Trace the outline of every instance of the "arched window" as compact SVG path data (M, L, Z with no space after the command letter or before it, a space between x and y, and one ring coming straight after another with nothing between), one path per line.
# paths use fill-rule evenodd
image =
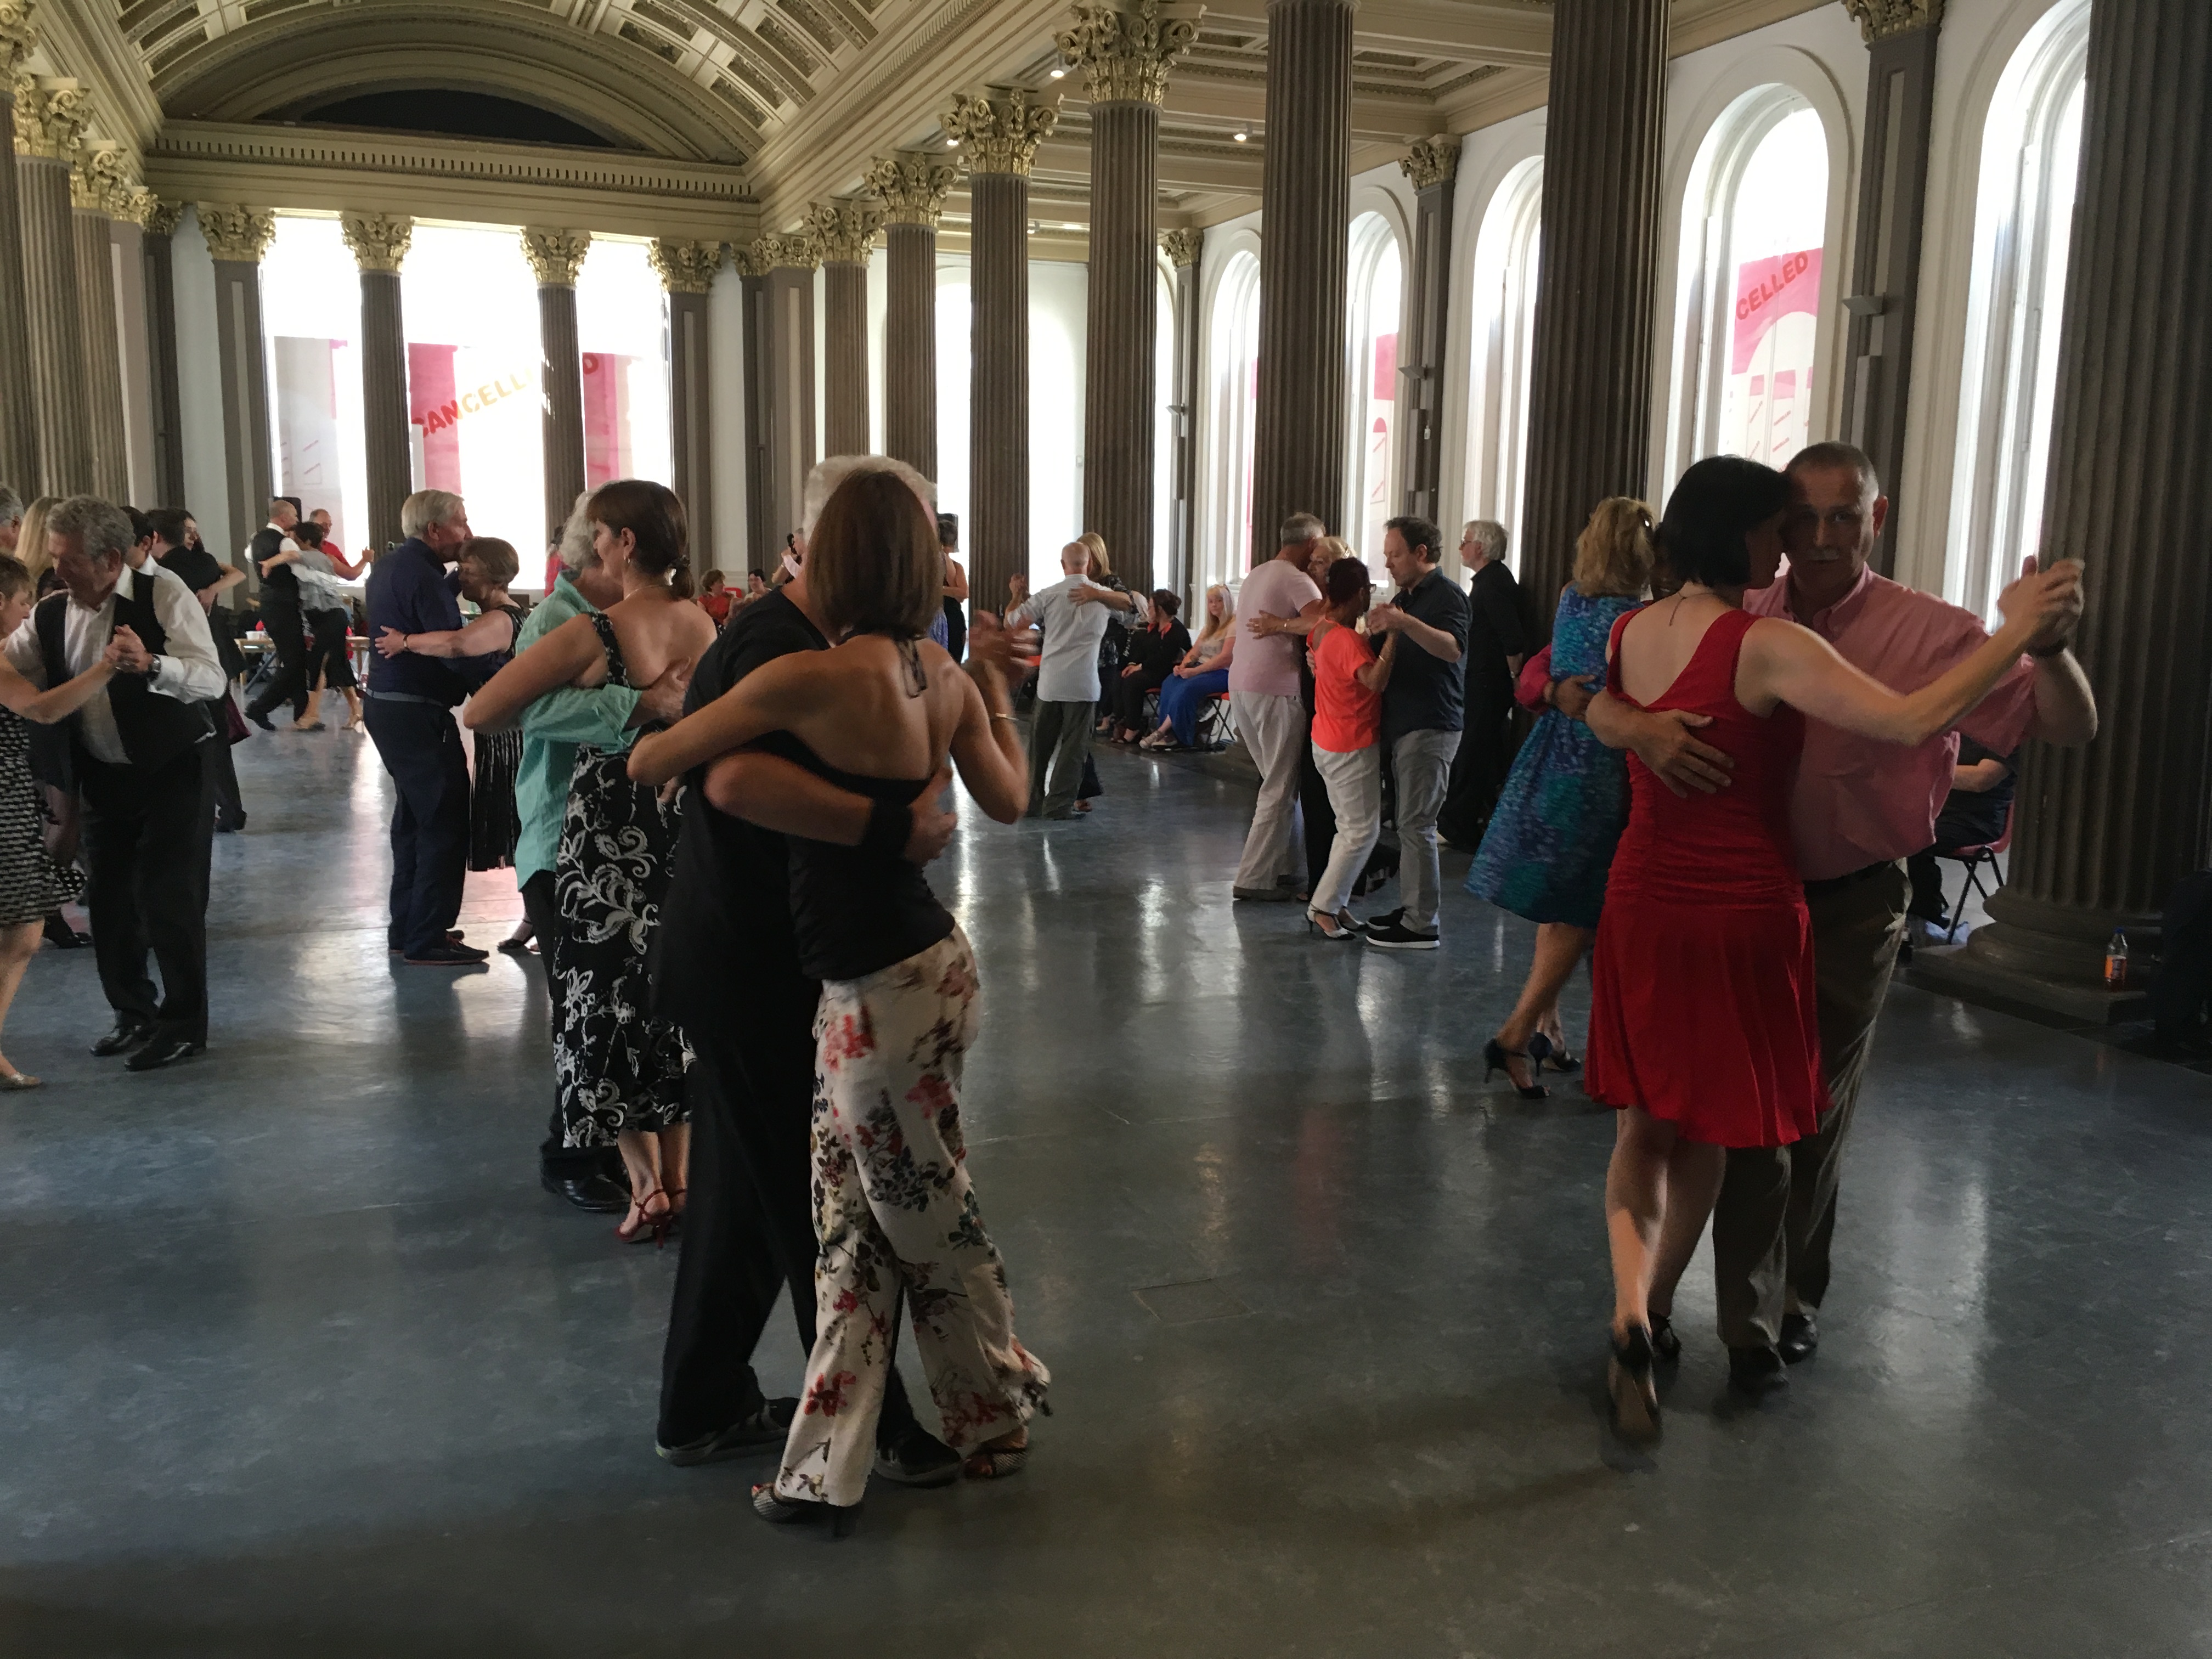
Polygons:
M1346 481L1347 495L1340 523L1346 540L1379 572L1385 521L1397 512L1397 347L1403 300L1403 260L1396 233L1381 214L1366 213L1354 219L1351 226L1348 280L1348 381Z
M1685 204L1675 333L1678 368L1670 398L1669 477L1704 455L1733 453L1779 466L1808 442L1816 405L1814 380L1820 332L1820 300L1829 198L1827 134L1819 114L1793 88L1771 84L1744 94L1718 118L1699 149Z
M1995 618L1996 597L2026 555L2038 552L2056 386L2057 355L2081 136L2090 8L2085 0L2056 6L2021 43L1999 83L1983 143L1950 529L1945 592L1954 602Z
M586 485L592 487L621 477L641 477L667 485L673 482L666 309L663 288L651 265L647 241L597 234L576 280L576 305L581 361Z
M1252 541L1250 521L1259 333L1260 261L1253 252L1240 249L1228 258L1215 282L1208 325L1207 446L1201 587L1215 582L1239 583L1249 567Z
M357 294L333 276L352 261L337 219L280 215L261 266L262 308L270 374L276 489L300 497L307 511L325 508L332 514L331 539L341 549L356 555L370 544L362 381L358 342L361 315Z
M1179 361L1174 271L1164 260L1156 260L1156 286L1154 509L1152 570L1155 586L1169 586L1175 565L1174 524L1175 472L1178 419L1176 405L1176 368Z
M1540 256L1542 161L1540 157L1522 161L1508 173L1489 204L1478 232L1472 293L1472 374L1467 475L1468 516L1494 519L1509 531L1509 562L1517 570L1520 520L1524 488L1536 284ZM1455 527L1447 526L1446 543L1457 544Z

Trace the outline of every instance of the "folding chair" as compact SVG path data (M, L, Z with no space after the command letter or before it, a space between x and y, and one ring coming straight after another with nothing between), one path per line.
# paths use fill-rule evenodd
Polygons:
M1217 692L1206 700L1200 714L1199 730L1201 747L1209 750L1218 750L1227 747L1236 738L1231 708L1230 697L1226 692Z
M1998 874L2000 856L2008 850L2013 830L2016 801L2008 808L2003 832L1994 842L1950 848L1939 847L1932 850L1935 858L1959 862L1966 873L1957 901L1951 906L1949 930L1946 937L1946 944L1954 942L1969 890L1986 902L2002 883ZM1984 868L1991 873L1993 885L1985 891L1978 878Z

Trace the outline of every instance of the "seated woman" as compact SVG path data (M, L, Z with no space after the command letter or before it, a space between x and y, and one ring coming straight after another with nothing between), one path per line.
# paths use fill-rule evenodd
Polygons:
M887 1337L902 1285L944 1437L976 1476L1007 1476L1027 1460L1027 1419L1043 1404L1049 1373L1016 1339L1003 1261L984 1227L965 1157L958 1114L963 1065L978 1024L976 963L966 937L902 852L908 814L897 810L854 848L789 838L790 909L803 972L821 981L812 1144L818 1237L817 1338L776 1480L754 1489L756 1509L770 1522L829 1519L846 1531L866 1486L891 1358ZM889 472L851 476L826 502L809 541L805 580L832 648L785 655L755 669L728 693L633 750L629 774L639 785L657 785L771 732L787 732L808 751L802 763L839 787L902 808L925 793L949 753L969 791L994 820L1013 823L1028 804L1028 769L1004 678L1011 643L994 617L975 615L966 674L925 636L942 611L943 563L932 520L912 489Z
M1363 562L1349 556L1333 564L1327 572L1326 609L1316 623L1308 644L1315 690L1311 739L1313 762L1326 785L1335 829L1328 862L1310 896L1308 922L1330 940L1356 940L1362 932L1347 909L1352 890L1380 835L1382 797L1381 703L1395 664L1400 635L1391 630L1379 654L1355 626L1370 608L1372 580Z
M630 1206L617 1234L625 1241L662 1235L682 1211L689 1139L684 1086L692 1053L675 1024L642 1012L652 1006L647 954L670 877L681 803L630 781L623 749L579 746L556 862L556 898L564 923L548 967L564 987L556 1042L556 1088L567 1147L617 1146L630 1178ZM545 634L477 692L463 709L463 723L476 731L509 726L537 697L565 684L647 686L672 665L694 662L715 639L713 622L690 599L687 528L682 504L670 489L646 480L616 480L593 491L585 508L602 568L620 580L624 598L604 612L577 617Z
M1197 747L1199 712L1205 701L1226 690L1236 638L1234 599L1225 585L1215 584L1208 588L1205 599L1206 619L1197 638L1159 688L1160 725L1139 744L1149 750Z
M1178 664L1193 648L1188 629L1177 619L1180 599L1169 589L1158 589L1152 594L1151 623L1131 636L1125 666L1109 689L1113 710L1108 734L1111 741L1126 744L1136 741L1144 732L1143 714L1145 698L1168 681Z

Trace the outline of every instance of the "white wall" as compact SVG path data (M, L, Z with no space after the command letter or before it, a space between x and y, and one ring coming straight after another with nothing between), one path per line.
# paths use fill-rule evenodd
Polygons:
M256 526L234 526L228 519L228 484L224 446L216 295L211 258L199 229L196 210L188 209L173 238L173 257L185 477L187 505L199 526L204 544L220 560L237 565L240 549Z

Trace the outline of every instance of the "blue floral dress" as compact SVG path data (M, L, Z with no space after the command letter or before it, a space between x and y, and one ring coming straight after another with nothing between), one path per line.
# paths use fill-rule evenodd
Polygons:
M1529 920L1596 928L1614 848L1626 824L1630 799L1626 755L1606 748L1585 726L1556 709L1547 709L1516 758L1465 884L1467 891ZM1607 647L1613 623L1644 601L1616 597L1585 598L1571 584L1562 595L1553 624L1552 671L1553 681L1594 673L1593 692L1605 689Z

